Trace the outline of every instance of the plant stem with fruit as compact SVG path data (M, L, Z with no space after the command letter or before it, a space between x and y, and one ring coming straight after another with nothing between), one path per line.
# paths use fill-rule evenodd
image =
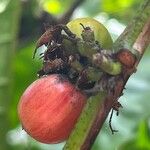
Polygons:
M114 84L115 82L114 90L107 93L104 93L104 95L99 97L98 95L89 99L80 117L76 126L66 144L64 147L64 150L90 150L98 134L110 111L118 100L119 97L121 96L126 83L129 78L135 71L135 69L150 42L150 2L149 0L145 0L141 6L137 14L126 28L124 32L119 37L114 44L113 47L115 51L121 51L121 49L126 49L131 52L137 57L136 62L132 68L128 68L124 65L123 68L121 75L119 75L113 76ZM102 81L109 84L111 77L110 78L106 80L106 79L105 75L102 79Z

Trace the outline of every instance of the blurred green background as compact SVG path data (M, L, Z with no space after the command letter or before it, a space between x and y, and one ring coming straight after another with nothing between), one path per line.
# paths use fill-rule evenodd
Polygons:
M64 144L64 143L52 145L41 144L30 137L21 129L17 114L17 104L21 95L28 85L34 81L37 78L36 73L41 67L41 63L38 58L33 61L32 56L34 50L36 41L44 30L43 23L50 22L52 23L69 9L74 1L70 0L0 0L0 150L61 150ZM148 48L139 66L138 66L136 74L133 75L128 82L124 94L119 100L123 106L123 110L121 108L119 117L114 116L112 122L113 127L120 131L113 135L112 135L109 128L107 119L100 134L97 139L93 147L93 150L150 150L150 85L150 48ZM85 1L75 9L70 19L81 17L90 16L98 20L106 26L111 34L114 40L119 36L136 12L140 4L144 0L84 0Z

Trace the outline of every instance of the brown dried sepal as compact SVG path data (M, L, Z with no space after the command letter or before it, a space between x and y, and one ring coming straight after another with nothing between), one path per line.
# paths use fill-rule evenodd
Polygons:
M116 56L119 62L128 68L133 68L135 64L136 60L136 57L133 55L135 54L133 54L127 49L121 49L117 54Z
M36 50L43 45L48 45L50 42L55 41L56 42L60 40L60 36L61 32L62 29L58 26L52 26L47 29L46 30L38 40L36 44L36 46L33 57L34 59L36 52Z
M37 48L43 45L43 44L47 44L53 40L55 41L59 40L59 37L61 32L61 28L57 26L53 26L53 27L48 28L42 36L38 39L36 47Z
M56 72L54 73L58 72L68 66L67 65L61 58L56 58L55 60L51 61L45 61L43 65L43 70L46 74L52 72Z

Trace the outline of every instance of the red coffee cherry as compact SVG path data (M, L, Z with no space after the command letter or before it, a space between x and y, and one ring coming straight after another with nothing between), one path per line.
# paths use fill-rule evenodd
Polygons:
M59 75L53 74L39 79L32 83L25 91L21 97L18 107L18 114L24 130L32 137L37 140L44 143L57 143L66 140L74 127L86 101L86 96L78 90L70 82Z

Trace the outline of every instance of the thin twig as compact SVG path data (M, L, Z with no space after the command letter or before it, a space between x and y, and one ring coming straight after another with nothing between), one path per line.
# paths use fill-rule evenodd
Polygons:
M58 19L58 23L65 24L69 21L72 15L76 8L82 4L85 0L74 0L74 1L68 10Z
M112 133L113 134L115 133L113 132L118 132L118 130L114 130L112 126L112 119L114 111L113 109L112 109L109 120L109 126Z

